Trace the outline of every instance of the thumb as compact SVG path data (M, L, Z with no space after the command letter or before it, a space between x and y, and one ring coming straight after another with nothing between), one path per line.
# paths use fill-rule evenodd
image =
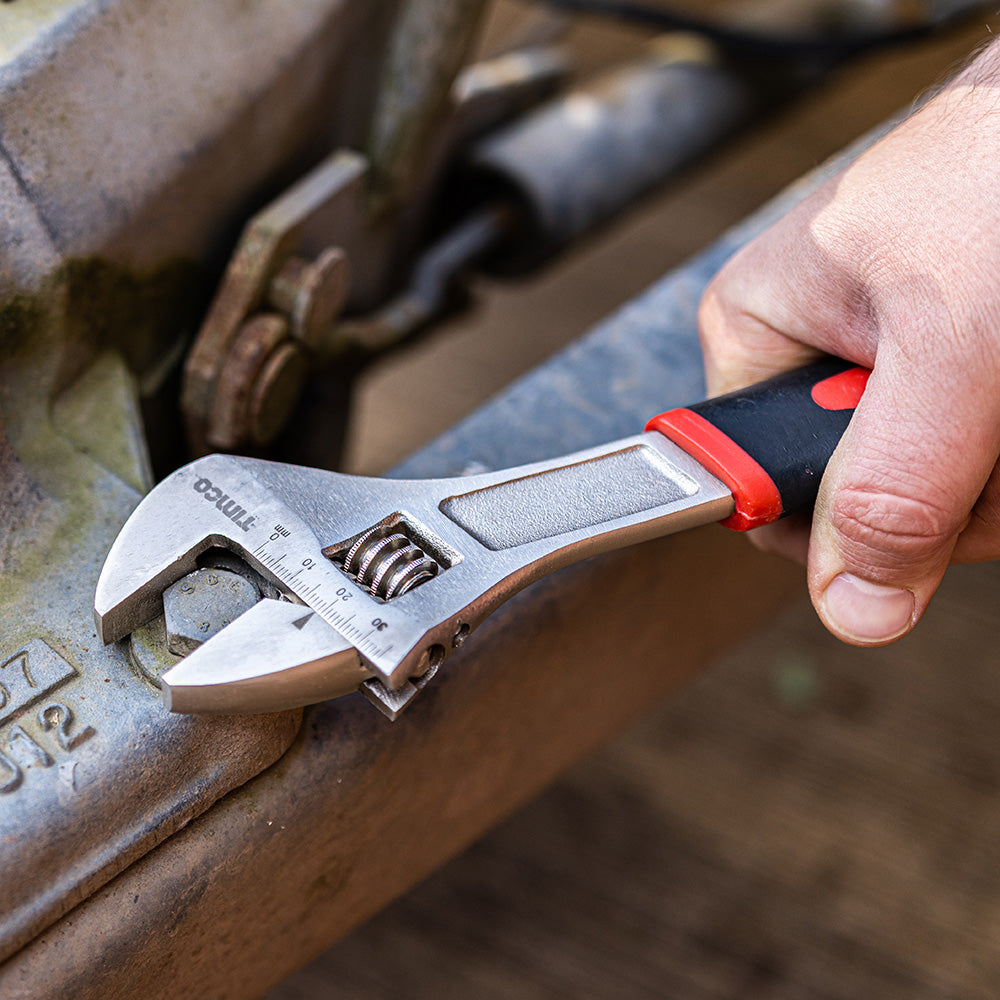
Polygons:
M909 632L923 614L948 565L958 537L994 467L999 449L997 402L986 392L977 392L968 363L959 358L920 367L900 352L877 358L866 392L825 474L814 514L808 565L810 593L820 617L831 632L852 644L867 646L883 645Z

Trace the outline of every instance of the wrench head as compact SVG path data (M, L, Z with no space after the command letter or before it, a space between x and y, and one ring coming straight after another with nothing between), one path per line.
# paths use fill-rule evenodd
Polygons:
M103 642L117 641L161 612L165 589L197 568L199 556L216 546L234 551L260 572L266 570L249 552L251 538L259 539L261 524L254 521L278 512L291 523L291 514L261 477L262 463L230 456L206 456L172 473L139 503L110 549L98 581L95 596L95 620ZM262 599L165 673L161 679L163 699L168 710L184 712L254 712L277 711L350 693L372 676L353 645L295 597L288 600ZM297 534L319 560L321 544L300 526Z
M512 469L446 480L379 480L231 456L207 456L171 474L142 501L112 546L96 589L95 618L103 642L119 639L160 612L164 589L197 567L199 556L214 546L232 550L289 602L305 608L297 621L305 628L307 610L330 627L317 633L316 648L265 609L227 626L165 685L171 706L178 709L184 697L201 698L207 708L223 705L204 692L221 689L202 668L210 660L234 688L285 687L280 674L299 671L310 696L331 696L316 678L340 677L340 661L360 662L371 673L363 686L392 714L493 607L543 573L587 555L731 514L734 500L728 488L660 434L649 433L567 456ZM249 626L257 622L284 635L263 658L255 651L263 633ZM279 700L248 694L244 708L279 708Z
M171 474L144 497L121 530L110 549L96 586L94 615L99 636L105 644L120 639L161 612L163 591L178 579L197 568L197 557L216 545L242 554L246 527L254 515L237 499L248 490L252 465L234 457L214 455L195 461ZM231 493L214 484L225 481Z
M116 641L161 612L163 590L198 567L199 556L216 546L232 551L288 598L308 606L357 649L392 691L402 686L410 675L421 672L426 648L442 644L437 633L427 638L428 624L442 633L450 626L439 624L438 607L414 609L411 592L403 585L382 595L376 592L382 582L396 579L387 569L403 574L430 561L411 542L399 501L404 496L433 505L429 513L438 518L434 480L427 485L371 479L241 457L215 455L197 460L171 474L140 503L112 545L99 579L95 596L95 619L102 642ZM376 551L352 572L348 557L354 541L374 528ZM383 555L386 572L369 581L364 574L375 566L374 555ZM446 568L451 564L443 542L436 547ZM428 573L414 582L435 577Z

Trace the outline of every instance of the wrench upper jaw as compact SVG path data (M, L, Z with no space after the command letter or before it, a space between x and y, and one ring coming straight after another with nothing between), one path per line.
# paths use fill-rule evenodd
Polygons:
M163 591L181 577L197 568L197 558L208 549L217 546L227 548L244 557L240 529L225 518L219 516L212 505L192 503L192 482L197 482L201 467L211 459L202 459L173 473L143 499L126 522L110 549L96 586L94 607L95 621L100 639L105 643L117 641L161 612Z
M214 547L232 548L224 537L208 536L201 539L180 555L154 566L146 559L147 575L129 574L117 570L112 559L116 550L111 551L100 576L95 594L94 615L99 638L105 645L121 639L163 611L162 597L164 590L187 574L198 568L197 558L204 552Z
M94 617L99 639L104 645L119 640L156 616L162 609L162 593L169 585L196 568L196 560L193 554L188 558L181 558L132 589L120 585L122 581L106 563L99 580L95 596Z
M151 533L143 534L130 520L112 547L101 572L95 592L94 613L99 638L106 644L121 639L162 612L162 594L169 586L198 567L197 558L207 550L217 547L229 549L242 556L237 539L218 534L205 534L192 531L191 537L180 544L163 547L163 538Z

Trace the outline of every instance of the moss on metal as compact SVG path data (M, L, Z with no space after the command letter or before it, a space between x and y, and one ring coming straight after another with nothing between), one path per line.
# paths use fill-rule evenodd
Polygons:
M4 302L0 302L0 355L24 349L33 331L37 329L43 318L44 310L36 297L18 294Z
M179 339L187 340L206 307L210 288L205 270L190 260L180 259L168 261L154 269L131 270L100 258L68 260L57 276L57 281L64 285L66 294L66 332L69 337L78 338L95 347L120 350L133 371L141 378L162 364L163 358L176 354L174 347Z
M93 576L111 538L149 478L137 401L139 384L156 387L168 363L179 364L182 346L206 294L203 273L190 261L172 261L149 271L131 271L103 259L70 260L33 293L16 292L0 303L0 412L16 458L8 453L4 471L32 485L16 498L0 495L0 515L7 523L0 559L3 648L15 648L19 638L44 633L57 642L66 629L65 609L56 598L80 575Z

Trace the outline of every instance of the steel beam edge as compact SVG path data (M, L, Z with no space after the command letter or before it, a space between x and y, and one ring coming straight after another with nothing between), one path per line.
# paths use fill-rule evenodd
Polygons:
M478 630L397 724L390 724L357 695L312 707L292 748L272 768L229 795L87 899L0 968L0 994L12 1000L45 996L85 998L252 997L264 992L451 857L697 671L728 644L757 627L799 583L799 572L761 554L720 528L710 527L586 561L532 585ZM691 401L705 391L694 318L702 289L729 255L815 187L874 137L870 136L797 184L561 354L531 373L396 470L396 475L437 475L533 460L633 432L654 412Z

